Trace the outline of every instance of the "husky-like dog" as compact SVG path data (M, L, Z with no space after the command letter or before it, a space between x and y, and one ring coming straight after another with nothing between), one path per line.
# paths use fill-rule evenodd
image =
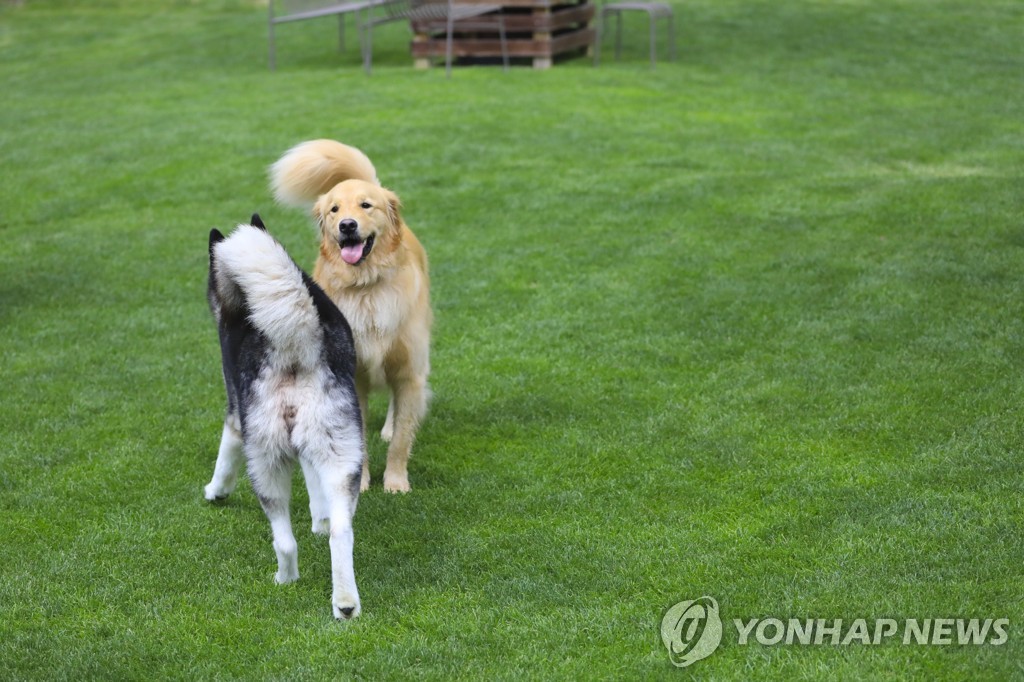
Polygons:
M258 215L253 215L250 225L239 225L227 239L216 228L210 232L208 300L218 326L228 407L213 478L205 488L206 500L223 499L234 490L244 454L253 488L269 520L278 564L276 583L289 583L298 579L297 546L291 527L289 507L293 465L299 461L308 487L313 533L329 534L333 583L332 610L336 619L357 617L361 609L353 568L353 517L359 497L362 469L366 457L359 404L354 381L356 359L351 329L344 316L327 296L268 233Z

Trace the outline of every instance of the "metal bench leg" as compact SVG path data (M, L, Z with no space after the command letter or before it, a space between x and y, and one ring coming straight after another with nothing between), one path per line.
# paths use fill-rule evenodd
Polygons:
M669 60L673 61L677 58L676 50L674 20L674 16L670 14L667 18L668 25L669 47Z
M509 57L505 24L504 19L504 15L498 15L501 47L503 64L503 70L508 73L509 67Z
M453 45L454 20L452 14L449 12L446 25L447 26L446 35L446 78L450 79L451 75L451 68Z
M269 25L268 34L269 32L269 55L268 53L269 69L273 71L276 69L276 55L275 44L274 25L272 20Z
M649 29L651 68L654 69L656 65L656 44L657 40L656 35L656 19L653 13L649 13Z
M363 59L364 69L367 75L370 75L372 70L372 26L367 25L363 29L365 39L363 49Z
M344 52L345 48L345 13L338 14L339 26L339 52Z
M622 12L620 11L615 12L616 18L615 54L615 59L619 60L621 56L622 32Z

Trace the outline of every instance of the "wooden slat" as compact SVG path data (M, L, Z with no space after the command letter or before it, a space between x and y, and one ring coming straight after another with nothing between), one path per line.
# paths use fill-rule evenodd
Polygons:
M510 57L554 57L564 52L592 44L595 32L588 28L585 28L553 36L548 39L508 39L508 49ZM501 57L500 40L496 37L475 37L473 38L456 38L453 42L453 54L458 57ZM445 57L445 42L443 38L435 39L418 39L412 42L412 54L414 58Z
M540 0L499 0L505 9L502 13L505 24L509 56L513 58L531 58L536 69L551 68L555 56L594 45L595 31L588 26L595 16L595 6L586 0L578 2L564 2L554 6ZM495 58L501 56L501 44L498 34L498 24L495 20L492 28L459 31L457 25L452 47L454 57L470 57ZM419 67L427 66L431 58L442 58L445 54L445 23L427 21L413 22L414 39L411 46L412 55Z
M596 31L592 29L586 28L583 29L555 36L551 42L552 48L552 54L557 55L572 50L592 45L595 37Z
M526 30L554 32L564 28L569 28L577 24L585 24L593 19L595 12L595 6L589 3L563 8L553 11L548 15L509 15L506 19L506 25L510 27L518 26L518 18L531 19L531 24L542 23L538 26L534 25L521 30ZM516 27L509 30L518 30Z

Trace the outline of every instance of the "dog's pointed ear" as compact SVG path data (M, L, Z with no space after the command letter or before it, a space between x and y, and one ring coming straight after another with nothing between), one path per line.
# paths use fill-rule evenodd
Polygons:
M253 213L250 222L251 225L256 227L264 231L268 231L266 227L258 213Z
M216 228L212 228L209 235L209 252L212 259L213 252L215 245L224 240L225 238L223 234Z

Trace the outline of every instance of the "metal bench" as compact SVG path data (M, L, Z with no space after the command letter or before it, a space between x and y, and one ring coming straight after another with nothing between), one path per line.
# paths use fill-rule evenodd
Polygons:
M602 7L599 20L597 36L594 47L594 66L598 65L600 58L601 43L606 31L607 20L610 15L614 15L616 19L615 50L616 60L621 56L622 34L622 16L624 12L631 11L645 12L649 19L649 43L651 66L653 70L656 64L656 19L666 19L668 36L668 59L673 61L676 52L674 30L674 19L672 7L668 3L651 0L626 0L622 1L609 2Z
M345 16L355 12L357 26L360 26L359 13L386 4L391 0L269 0L269 66L272 71L276 66L275 28L277 24L334 15L339 16L339 49L344 49L345 27Z

